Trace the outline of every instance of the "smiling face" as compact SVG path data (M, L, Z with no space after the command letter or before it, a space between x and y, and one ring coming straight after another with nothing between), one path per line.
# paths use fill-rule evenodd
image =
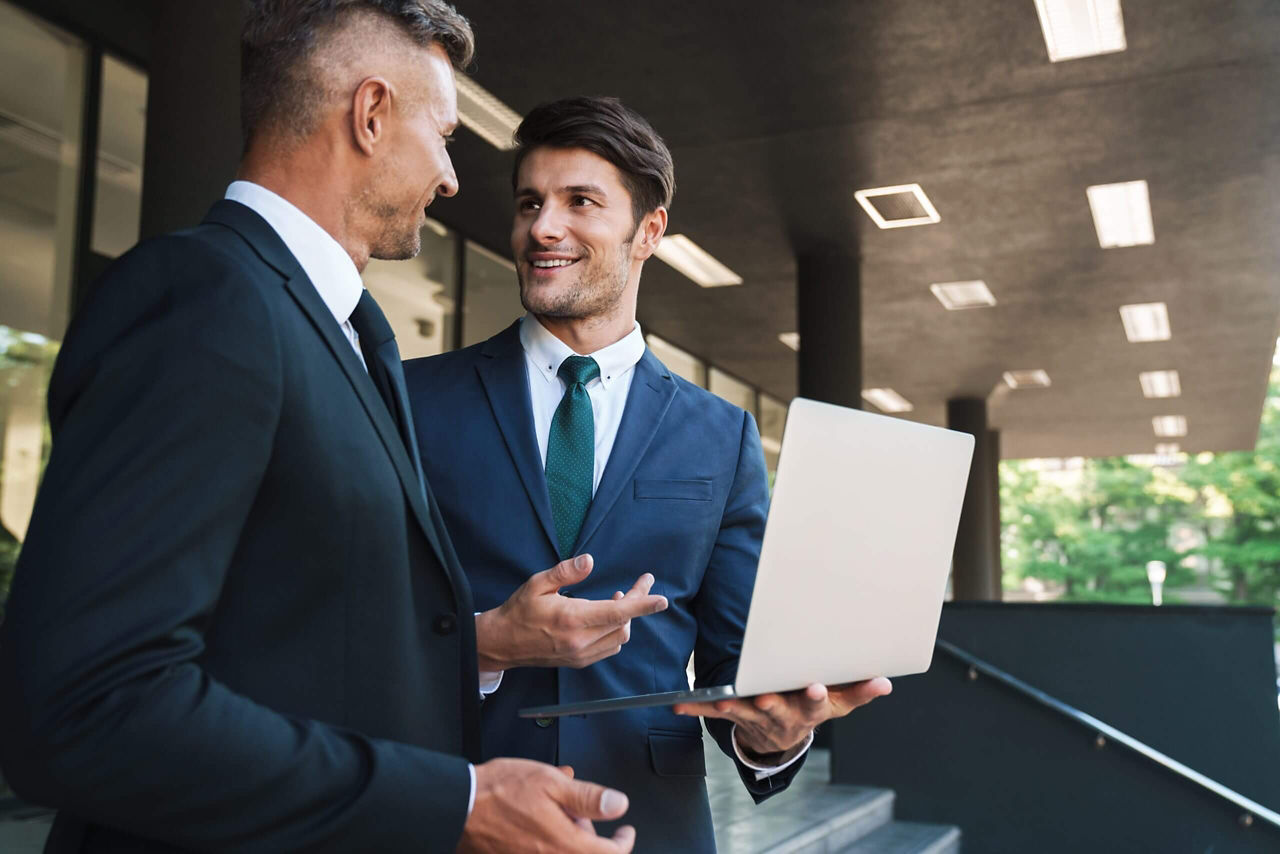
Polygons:
M393 260L415 257L420 250L420 230L426 223L426 209L437 195L452 196L457 192L458 182L446 146L458 123L454 77L450 60L438 44L413 51L400 71L392 97L392 107L385 119L386 148L363 200L376 225L376 234L371 244L370 257Z
M639 225L634 221L631 196L624 186L618 169L605 159L585 149L543 147L532 150L522 161L516 183L512 244L523 305L531 314L551 318L576 319L600 318L629 308L633 315L641 264L652 250L644 239L645 225L654 214L648 214Z

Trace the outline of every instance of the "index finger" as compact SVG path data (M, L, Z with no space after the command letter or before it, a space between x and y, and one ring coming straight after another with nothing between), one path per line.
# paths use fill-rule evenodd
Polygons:
M667 608L668 602L665 596L651 594L627 596L617 600L578 600L581 607L581 618L584 626L602 626L621 627L631 619L661 612Z

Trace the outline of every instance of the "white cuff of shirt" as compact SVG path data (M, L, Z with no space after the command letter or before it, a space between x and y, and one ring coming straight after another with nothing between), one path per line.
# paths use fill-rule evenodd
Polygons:
M470 779L470 792L467 813L467 818L469 818L473 810L476 796L477 781L475 768L473 764L468 763Z
M482 699L495 692L499 687L501 683L504 671L484 671L482 670L478 672L480 694ZM475 612L473 616L479 616L480 612Z
M755 780L760 781L781 771L792 765L804 755L813 743L814 737L813 730L809 733L802 749L786 762L780 765L769 767L759 765L752 762L746 758L736 738L737 725L733 724L731 731L731 740L738 760L747 767L755 771Z

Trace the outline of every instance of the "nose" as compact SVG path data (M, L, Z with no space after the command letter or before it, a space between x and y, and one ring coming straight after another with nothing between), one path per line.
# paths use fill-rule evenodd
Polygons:
M447 197L451 197L457 194L459 188L456 173L452 165L451 160L447 160L445 170L438 188L436 195Z
M530 226L530 233L534 240L540 244L554 244L560 241L564 235L563 219L557 211L555 205L545 204L540 210Z

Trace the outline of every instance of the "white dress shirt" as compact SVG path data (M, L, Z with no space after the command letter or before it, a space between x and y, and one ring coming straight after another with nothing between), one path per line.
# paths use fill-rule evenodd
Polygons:
M362 364L365 364L357 333L350 322L350 317L363 293L364 286L358 270L346 251L331 235L295 206L277 194L255 183L239 180L228 186L225 198L247 206L264 219L283 241L310 280ZM469 763L470 791L467 816L471 815L476 795L476 776L474 766ZM496 690L501 674L490 690Z
M527 315L522 319L519 331L528 366L527 370L535 433L542 463L545 468L551 422L568 385L557 375L561 363L571 355L590 355L599 365L600 376L584 385L592 404L595 433L594 473L592 488L593 497L599 485L619 429L636 365L643 356L646 345L638 322L622 339L591 354L577 354L566 344L550 332L534 317ZM787 762L777 766L760 766L746 759L737 741L735 724L732 742L739 761L755 771L757 781L773 775L794 763L807 751L814 737L810 734L803 750Z

